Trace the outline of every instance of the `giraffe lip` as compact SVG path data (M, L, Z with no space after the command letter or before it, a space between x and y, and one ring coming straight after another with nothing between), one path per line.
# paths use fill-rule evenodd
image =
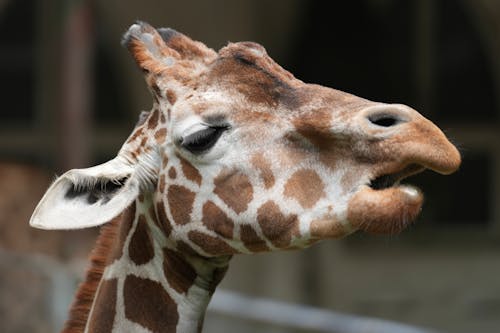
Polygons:
M424 171L426 167L416 164L410 164L405 167L397 171L389 173L385 173L378 176L369 182L368 186L374 190L382 190L397 186L398 186L401 181L413 175L415 175Z
M405 185L378 190L367 186L361 189L351 200L348 207L347 218L351 225L354 229L374 234L396 234L400 232L415 221L421 210L423 199L422 193L416 187Z
M348 211L348 220L354 229L376 234L395 234L400 232L409 225L414 222L420 211L423 201L423 194L419 189L413 186L400 184L400 181L410 176L424 171L426 168L418 164L407 164L406 166L390 168L395 171L383 173L376 177L368 184L360 189L354 196L349 204Z

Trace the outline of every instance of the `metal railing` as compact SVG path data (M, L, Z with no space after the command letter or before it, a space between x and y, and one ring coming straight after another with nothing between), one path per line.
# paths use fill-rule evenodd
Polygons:
M437 333L436 331L380 319L365 317L342 313L304 305L296 305L263 298L256 298L245 296L239 293L225 290L217 290L207 310L212 312L276 325L292 329L300 329L309 332L352 333Z
M292 330L302 330L308 332L354 333L438 333L431 330L385 320L342 313L304 305L291 304L263 298L251 297L236 292L218 289L214 295L208 307L209 313L233 317L244 320L275 325ZM0 249L0 267L7 268L15 268L37 273L47 281L45 293L47 321L50 321L50 326L55 330L59 329L64 322L67 315L68 306L72 299L79 278L75 272L52 258L40 255L30 255L7 251Z

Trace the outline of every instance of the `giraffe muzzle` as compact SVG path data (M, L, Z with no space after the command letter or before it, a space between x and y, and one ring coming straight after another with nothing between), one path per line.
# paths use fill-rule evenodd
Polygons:
M424 197L421 190L411 185L402 185L401 182L407 178L428 169L441 174L451 174L459 168L461 161L460 153L438 127L411 108L401 105L377 105L367 109L363 114L364 121L363 126L364 132L376 139L375 150L381 152L376 157L381 166L374 170L372 180L360 188L349 201L347 219L354 228L371 233L382 234L393 234L398 233L414 222L422 207Z

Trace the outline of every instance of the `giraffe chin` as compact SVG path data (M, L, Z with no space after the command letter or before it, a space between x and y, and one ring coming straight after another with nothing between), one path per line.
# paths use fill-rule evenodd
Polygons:
M408 185L400 185L378 190L365 186L359 191L354 196L350 201L348 208L348 220L352 226L356 229L375 234L395 234L399 233L414 222L420 211L423 203L423 194L418 188Z

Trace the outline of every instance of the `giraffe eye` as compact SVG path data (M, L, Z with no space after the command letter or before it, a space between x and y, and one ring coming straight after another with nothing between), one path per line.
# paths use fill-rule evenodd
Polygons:
M182 147L195 154L199 154L213 147L224 131L228 129L227 125L226 127L208 127L199 131L193 133L183 138L180 143Z

